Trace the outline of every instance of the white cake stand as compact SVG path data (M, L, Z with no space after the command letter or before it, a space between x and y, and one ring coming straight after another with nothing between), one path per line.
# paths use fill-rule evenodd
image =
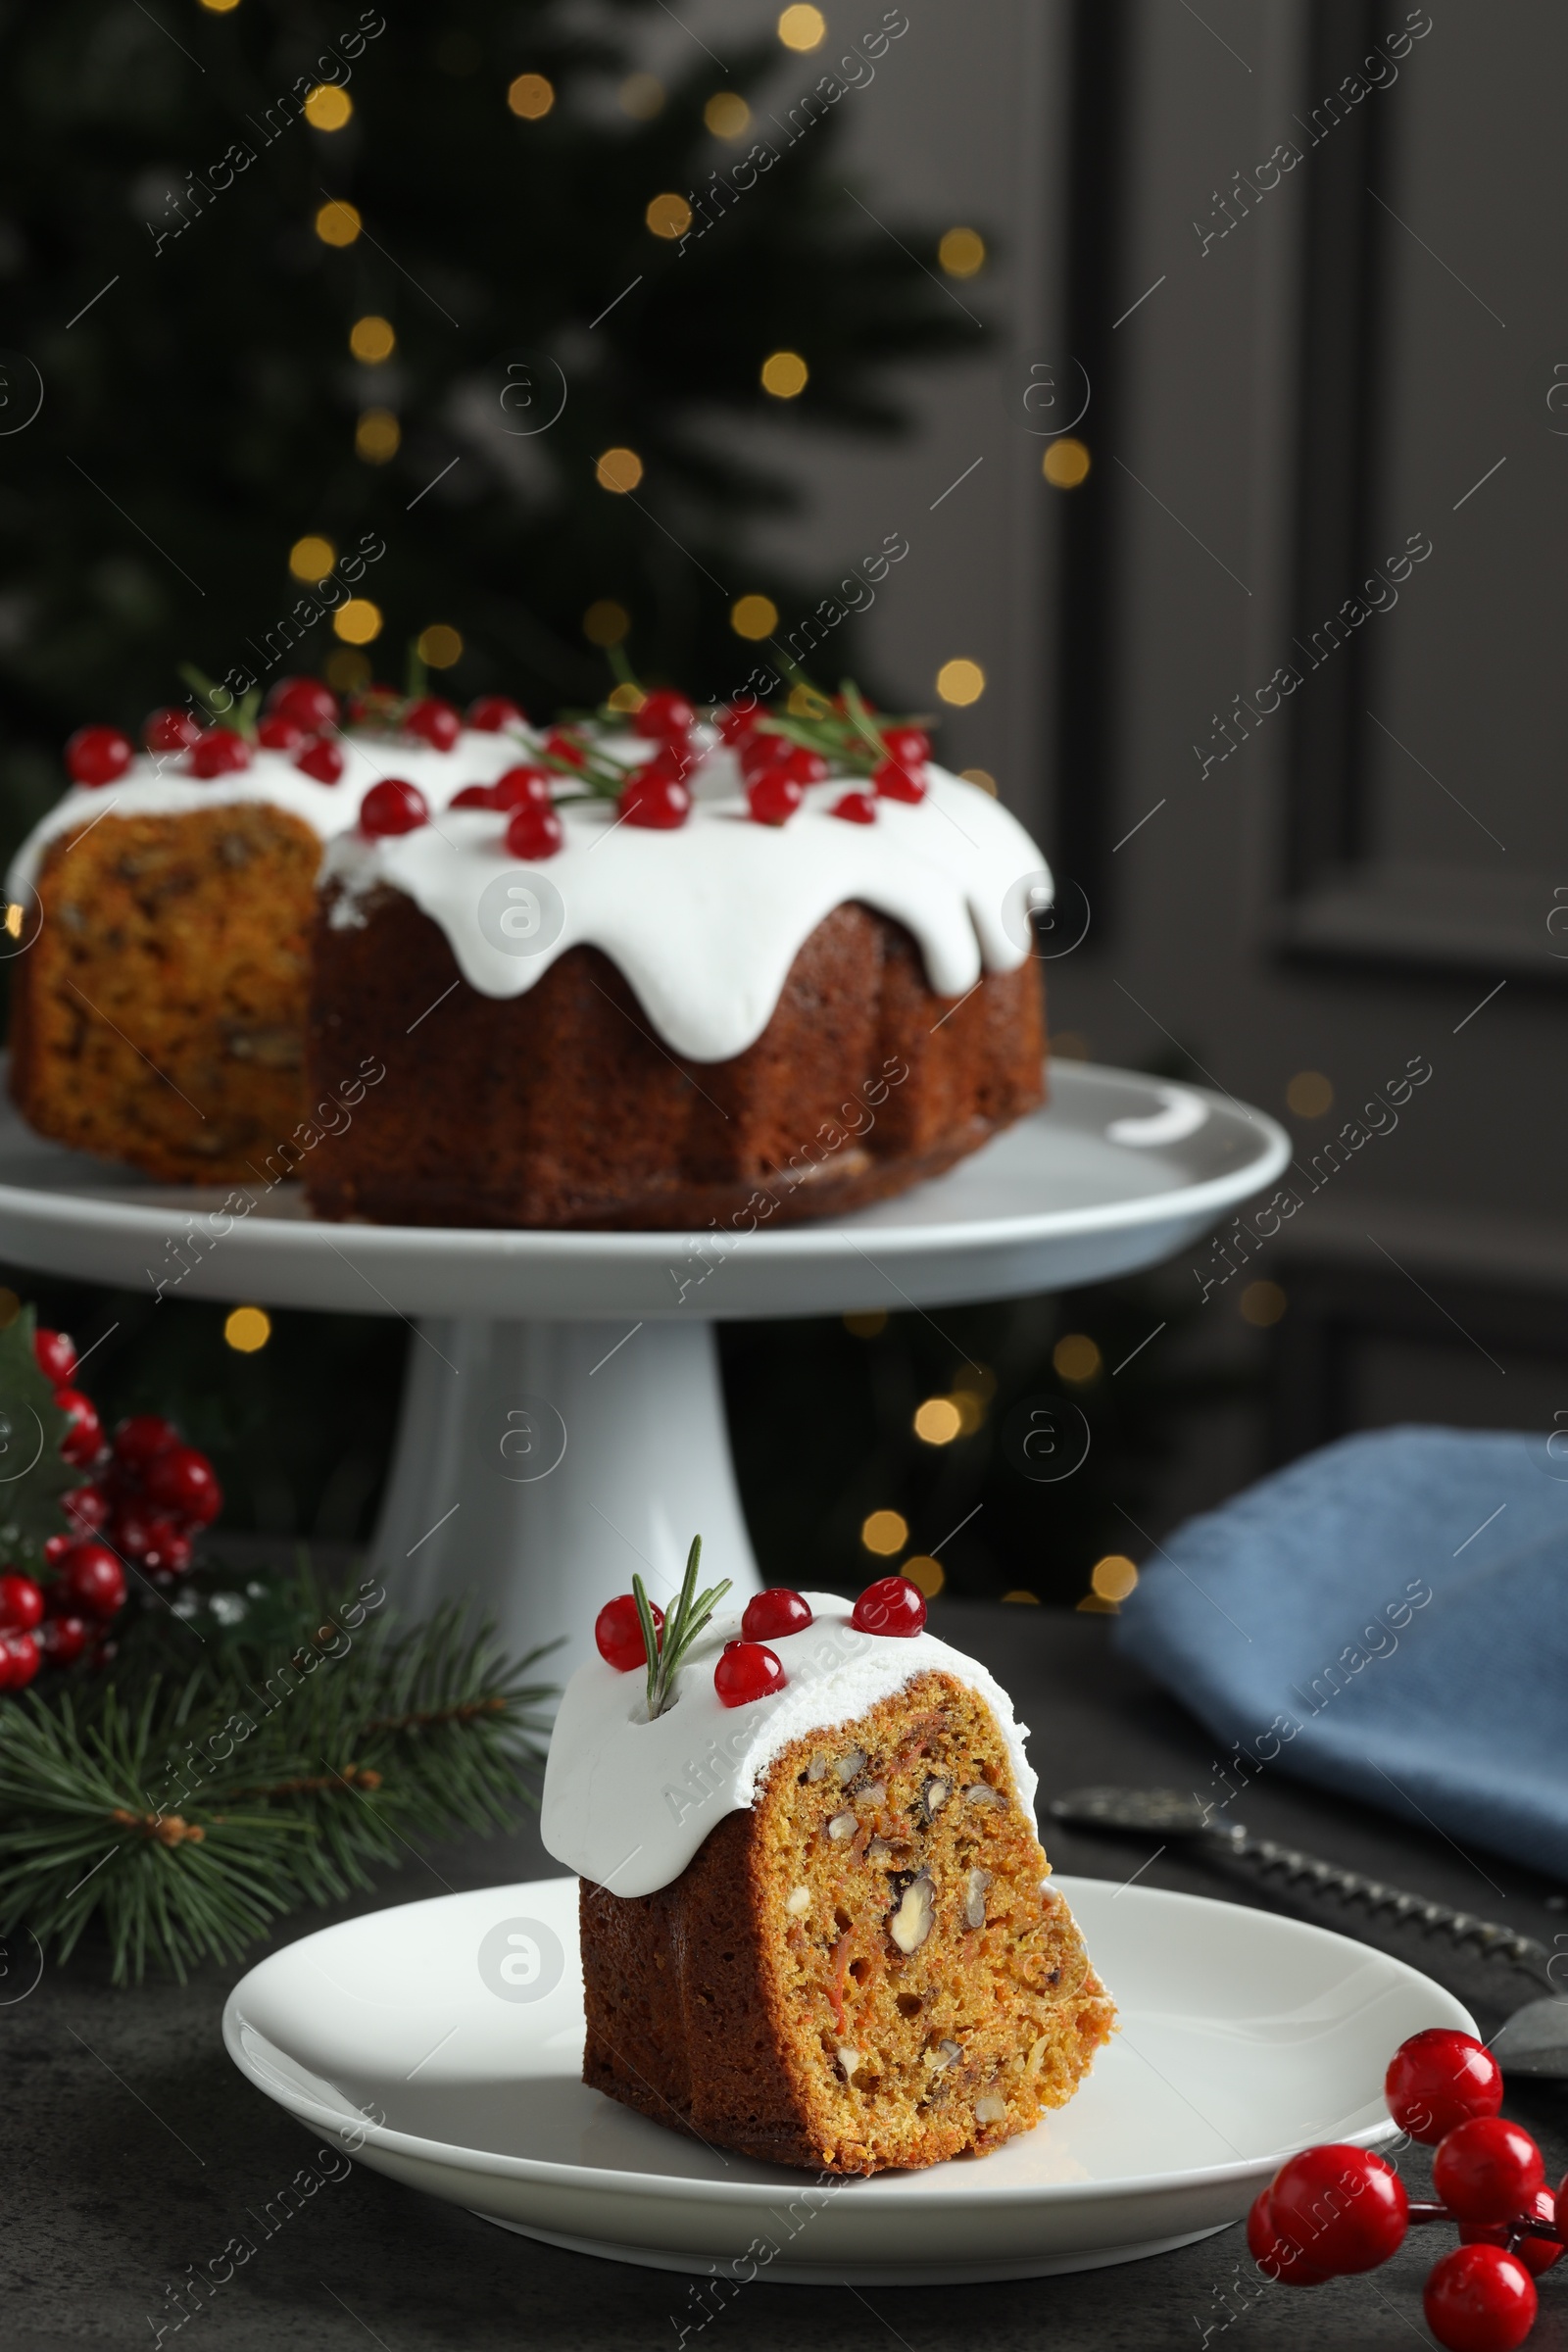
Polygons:
M1222 1096L1092 1065L1054 1062L1051 1102L940 1180L854 1216L739 1236L400 1228L312 1221L296 1186L241 1196L159 1186L41 1142L8 1109L0 1113L0 1257L23 1267L182 1297L402 1316L415 1331L390 1487L374 1545L375 1566L396 1600L416 1613L449 1594L470 1595L516 1650L564 1635L551 1670L561 1677L589 1653L595 1612L640 1567L656 1599L676 1590L692 1533L704 1534L704 1569L751 1592L759 1583L732 1469L712 1327L715 1320L940 1306L1077 1286L1146 1267L1200 1240L1223 1214L1272 1181L1290 1160L1290 1140L1274 1121Z

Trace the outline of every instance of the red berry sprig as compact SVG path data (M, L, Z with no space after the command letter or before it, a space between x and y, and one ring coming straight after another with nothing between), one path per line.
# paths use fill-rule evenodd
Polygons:
M773 1651L759 1642L738 1641L727 1643L714 1667L714 1688L721 1704L728 1709L751 1703L783 1690L787 1679L784 1668Z
M922 1632L926 1619L926 1596L909 1579L894 1574L875 1581L863 1591L853 1607L851 1623L856 1630L888 1637L910 1638Z
M359 821L361 832L368 838L395 837L416 830L428 822L428 808L423 795L416 786L403 779L384 778L368 789L362 803Z
M514 700L503 695L489 695L477 698L469 705L466 714L466 724L470 730L491 733L499 733L527 724L525 712Z
M742 1620L742 1636L747 1642L764 1642L804 1631L814 1623L814 1614L799 1591L788 1588L772 1588L754 1595L747 1603Z
M1428 2029L1403 2042L1389 2065L1385 2086L1392 2116L1416 2139L1436 2144L1432 2177L1441 2202L1411 2205L1394 2169L1372 2151L1345 2145L1314 2146L1290 2159L1250 2209L1247 2232L1250 2251L1266 2277L1281 2284L1307 2285L1377 2267L1396 2250L1411 2224L1458 2222L1461 2242L1435 2263L1422 2299L1428 2327L1447 2352L1514 2352L1529 2333L1539 2309L1535 2278L1553 2267L1565 2250L1561 2214L1568 2219L1568 2179L1553 2193L1544 2185L1543 2157L1531 2135L1496 2112L1502 2093L1501 2071L1483 2043L1452 2029Z
M644 1635L634 1594L617 1595L601 1609L595 1623L595 1641L601 1656L618 1672L627 1673L644 1667L648 1664ZM649 1605L658 1640L663 1624L663 1612L656 1603Z

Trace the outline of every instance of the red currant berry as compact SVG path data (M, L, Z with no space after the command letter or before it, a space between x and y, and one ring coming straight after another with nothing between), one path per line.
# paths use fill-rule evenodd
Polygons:
M1395 2053L1387 2072L1385 2089L1391 2115L1396 2124L1418 2141L1434 2145L1461 2122L1499 2111L1503 2094L1503 2077L1499 2064L1482 2042L1468 2034L1451 2029L1427 2029L1407 2038Z
M1462 2244L1446 2254L1433 2268L1422 2293L1427 2326L1447 2352L1514 2352L1530 2331L1537 2315L1538 2297L1534 2281L1523 2263L1503 2250L1487 2244Z
M829 774L828 761L818 753L801 745L793 745L788 748L785 759L775 763L778 770L791 777L803 787L825 781Z
M46 1663L61 1667L74 1663L81 1654L86 1645L91 1630L88 1621L78 1614L51 1615L39 1630L35 1638Z
M336 743L324 738L318 738L307 744L295 760L295 767L322 785L334 785L340 780L345 764L343 752Z
M205 1527L217 1519L222 1507L222 1492L209 1459L196 1448L186 1446L177 1446L156 1456L147 1468L145 1484L150 1500L167 1510Z
M1288 2161L1272 2182L1269 2192L1271 2218L1280 2236L1310 2264L1337 2276L1368 2271L1390 2258L1403 2240L1407 2227L1408 2199L1401 2180L1384 2160L1370 2151L1338 2142L1310 2148Z
M77 1613L102 1619L113 1617L124 1603L126 1591L123 1569L115 1552L102 1544L89 1541L74 1544L66 1559L57 1592L68 1606L61 1613Z
M173 1519L167 1517L153 1519L143 1530L142 1562L154 1574L176 1576L187 1572L193 1560L193 1546L191 1539Z
M190 748L187 757L188 771L199 778L210 779L247 769L253 760L250 744L233 729L217 726L201 734Z
M697 713L692 704L676 690L655 688L647 692L632 720L633 730L641 737L658 741L686 738L696 721Z
M1324 2283L1331 2274L1303 2261L1279 2234L1273 2222L1268 2191L1264 2190L1254 2201L1249 2213L1246 2232L1248 2245L1257 2266L1272 2282L1303 2286Z
M103 1433L97 1409L82 1392L68 1386L56 1389L54 1401L59 1409L68 1415L71 1424L61 1443L60 1450L65 1460L76 1466L84 1466L94 1461L102 1448Z
M329 688L316 679L285 677L276 682L267 697L268 713L290 719L308 733L320 733L336 728L340 712L336 698Z
M497 733L526 724L526 714L514 701L503 695L490 695L477 698L469 705L466 714L466 724L470 730Z
M515 810L509 818L505 836L507 850L512 856L527 860L548 858L558 853L564 844L564 829L561 818L552 808L536 806L526 806Z
M37 1641L30 1633L11 1632L0 1634L0 1689L16 1690L25 1687L35 1677L41 1662L41 1650Z
M692 794L682 779L662 769L657 760L635 773L623 788L618 799L619 813L628 824L641 828L665 830L679 828L686 820L692 806Z
M40 1623L44 1613L43 1592L37 1582L24 1575L10 1573L0 1576L0 1631L29 1633Z
M576 768L582 767L586 760L586 753L582 744L570 730L563 727L552 727L543 738L543 750L555 759Z
M490 789L490 805L498 809L514 810L532 806L550 809L555 805L550 772L536 765L520 764L506 770Z
M740 743L738 758L743 773L749 778L789 760L797 747L786 738L774 733L758 731L746 735Z
M908 804L919 804L925 797L927 788L922 771L889 760L880 764L873 772L871 781L877 797Z
M1565 2250L1561 2241L1527 2234L1513 2251L1535 2278L1541 2276L1560 2260ZM1508 2248L1516 2217L1510 2217L1509 2222L1493 2225L1463 2223L1459 2232L1461 2243L1483 2243ZM1521 2209L1521 2215L1551 2227L1556 2225L1557 2199L1544 2183ZM1568 2202L1563 2209L1568 2215Z
M35 1331L33 1341L34 1358L45 1377L55 1386L62 1386L70 1382L75 1370L77 1358L74 1341L65 1333L39 1326Z
M721 742L732 748L743 743L753 732L760 715L760 706L755 705L749 710L734 706L723 707L714 713L714 720Z
M497 805L488 786L475 784L464 787L455 795L449 805L450 808L480 808L493 810Z
M162 707L151 711L143 724L142 738L145 749L150 755L176 754L189 748L202 732L200 724L188 710L172 707Z
M777 827L783 826L801 806L804 796L802 785L781 769L776 767L760 773L746 788L751 817L754 821Z
M930 755L930 741L924 730L909 726L893 726L881 731L887 759L905 768L917 769L924 765Z
M1521 2127L1497 2115L1480 2115L1453 2128L1439 2143L1433 2161L1434 2191L1460 2222L1497 2223L1506 2221L1528 2204L1544 2180L1544 2159L1535 2141Z
M77 1537L71 1534L61 1533L46 1538L43 1546L44 1563L52 1569L58 1569L66 1553Z
M832 806L828 813L847 821L867 826L875 821L875 803L869 796L859 791L845 792Z
M130 1417L119 1426L112 1441L114 1458L117 1467L137 1479L143 1475L153 1459L179 1444L179 1435L172 1423L160 1415L144 1414Z
M858 1630L890 1637L908 1638L920 1633L926 1621L926 1601L917 1585L895 1573L874 1582L863 1591L855 1605L850 1622Z
M804 1631L814 1622L813 1611L799 1592L788 1588L772 1588L755 1595L747 1602L742 1621L742 1634L747 1642L766 1642Z
M647 1665L646 1646L634 1595L622 1594L607 1603L598 1614L595 1627L596 1644L602 1657L619 1672L630 1672ZM662 1636L663 1613L656 1604L649 1603L656 1639Z
M158 1521L144 1503L132 1500L117 1509L112 1520L110 1540L114 1550L122 1558L142 1563L154 1540L152 1531Z
M462 730L461 714L453 705L439 698L427 697L414 703L404 715L403 724L405 731L426 742L438 751L449 753L455 748Z
M787 1679L781 1663L770 1649L749 1640L726 1645L714 1667L714 1690L721 1703L727 1707L737 1707L775 1693L784 1687Z
M65 751L65 764L73 782L89 787L100 787L115 781L126 771L133 755L133 748L128 738L117 728L105 725L91 725L76 730L68 741Z
M290 757L299 752L309 740L306 730L293 719L279 714L271 714L262 718L257 729L257 740L259 748Z
M397 836L418 829L428 821L428 808L423 795L415 785L401 779L385 778L368 789L362 804L359 822L362 833L370 838Z
M96 1485L85 1485L66 1492L60 1498L60 1506L76 1535L97 1531L106 1523L109 1513L108 1498Z

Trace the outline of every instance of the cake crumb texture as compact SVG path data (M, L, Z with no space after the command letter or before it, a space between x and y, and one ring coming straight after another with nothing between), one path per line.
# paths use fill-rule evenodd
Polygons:
M583 2081L657 2121L760 2160L846 2175L920 2166L1000 2146L1071 2098L1114 2026L1114 2013L1013 1788L1005 1744L987 1701L946 1673L925 1674L841 1730L810 1733L776 1758L753 1811L726 1814L677 1880L650 1895L624 1899L584 1880L579 1890L587 2022Z
M43 916L35 940L12 966L11 1092L32 1128L65 1145L173 1182L262 1181L266 1156L292 1135L305 1110L303 1056L310 933L320 841L305 822L271 806L225 804L180 816L104 814L77 836L60 836L47 849L37 882Z

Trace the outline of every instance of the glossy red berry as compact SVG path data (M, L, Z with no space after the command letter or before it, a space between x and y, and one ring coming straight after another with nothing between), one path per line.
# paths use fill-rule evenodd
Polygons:
M1527 2234L1513 2251L1535 2278L1543 2275L1561 2259L1565 2249L1561 2241ZM1505 2223L1490 2225L1468 2223L1461 2225L1459 2235L1462 2243L1483 2243L1508 2248L1515 2216ZM1520 2209L1520 2213L1540 2223L1555 2227L1558 2198L1544 2183ZM1568 2215L1568 2202L1564 2203L1564 2212Z
M143 724L142 738L145 749L151 756L176 754L188 748L202 733L201 724L188 710L173 707L161 707L151 711Z
M65 1460L81 1467L94 1461L102 1447L103 1438L102 1426L95 1406L83 1393L68 1385L56 1389L54 1401L59 1409L69 1416L70 1426L61 1443L60 1450Z
M784 1669L773 1651L749 1640L727 1644L714 1667L714 1690L722 1705L736 1708L781 1690L787 1680Z
M143 1414L127 1418L116 1430L112 1443L114 1458L117 1467L140 1479L153 1459L179 1444L179 1435L173 1424L161 1415Z
M697 711L688 699L675 690L656 688L648 691L632 719L633 730L641 737L658 741L686 738L696 721Z
M489 786L475 784L462 787L448 805L450 808L480 808L492 810L497 807Z
M96 1485L85 1485L68 1492L60 1497L60 1506L75 1536L97 1531L106 1523L109 1512L108 1498ZM70 1542L73 1538L57 1539L50 1538L50 1542Z
M727 746L733 748L743 743L753 732L761 714L760 707L755 704L749 709L731 706L721 708L714 713L714 720L720 740Z
M150 1531L154 1522L145 1505L132 1499L117 1509L111 1522L110 1537L112 1547L122 1558L139 1563L143 1561L152 1540Z
M893 726L880 731L888 760L906 768L919 769L928 760L931 749L929 738L923 730L910 726Z
M128 738L117 728L105 725L90 725L77 730L70 737L65 750L65 765L73 781L83 786L100 787L115 781L125 772L133 756L133 748Z
M633 774L619 795L618 807L621 817L632 826L649 829L672 830L684 824L692 807L691 790L679 776L667 772L657 760Z
M306 744L295 760L296 768L322 785L335 785L341 778L345 763L343 752L336 743L324 738L318 738Z
M919 804L926 796L926 784L922 770L888 760L878 765L870 779L877 797L908 804Z
M0 1690L20 1690L32 1681L39 1669L42 1654L38 1641L30 1633L9 1632L0 1634Z
M1514 2352L1527 2336L1537 2316L1538 2298L1534 2281L1523 2263L1500 2248L1483 2244L1462 2244L1446 2254L1434 2267L1423 2290L1423 2307L1429 2328L1447 2352Z
M595 1641L601 1656L620 1673L631 1672L647 1665L646 1645L634 1596L628 1593L617 1596L601 1609L596 1620ZM657 1640L662 1636L663 1613L657 1605L650 1603L650 1611Z
M262 717L257 729L258 748L290 757L299 752L309 740L307 731L294 719L277 713Z
M803 786L777 766L758 774L747 786L747 797L751 816L754 821L777 827L782 826L801 807L804 797Z
M189 749L186 761L188 771L199 778L210 779L247 769L252 761L251 745L234 730L219 726L203 732Z
M742 1618L742 1634L747 1642L766 1642L803 1631L814 1622L813 1612L799 1591L788 1588L772 1588L755 1595L748 1601Z
M455 748L462 730L461 714L453 705L439 698L427 697L415 702L404 714L403 725L405 731L426 742L438 751L449 753Z
M1385 2161L1370 2151L1339 2142L1310 2148L1287 2162L1269 2189L1270 2214L1277 2233L1308 2263L1335 2276L1365 2272L1388 2260L1403 2240L1407 2229L1408 2199L1401 2180Z
M336 697L328 687L316 679L286 677L277 681L268 695L266 707L269 713L291 719L307 733L320 733L336 728L340 712Z
M77 1613L104 1620L115 1615L124 1603L126 1591L124 1572L115 1552L102 1544L88 1540L73 1546L66 1558L57 1590L63 1602L70 1604L61 1614Z
M1249 2213L1246 2232L1249 2249L1258 2267L1272 2282L1305 2286L1324 2283L1331 2274L1306 2262L1279 2234L1272 2218L1268 2190L1263 2190L1254 2201Z
M1398 2047L1387 2070L1385 2091L1393 2121L1418 2141L1434 2145L1462 2122L1499 2111L1503 2094L1503 2075L1498 2063L1481 2041L1457 2030L1433 2028L1410 2036Z
M791 777L803 787L824 782L830 773L828 763L821 754L802 745L790 745L782 760L774 763L777 771Z
M740 740L737 756L744 775L750 778L790 760L797 747L789 739L769 731L752 731Z
M57 1569L73 1543L78 1539L76 1535L62 1533L46 1537L43 1546L44 1563L51 1569ZM97 1532L95 1527L91 1532Z
M1519 2126L1497 2115L1481 2115L1454 2127L1439 2143L1432 2162L1435 2193L1461 2222L1502 2223L1526 2207L1544 2180L1544 2159L1534 2139Z
M428 808L423 794L413 784L401 779L386 778L371 786L362 802L359 823L361 832L371 838L398 836L416 830L428 821Z
M526 714L513 699L502 695L488 695L477 698L469 705L466 714L466 725L474 731L497 733L526 724Z
M502 810L514 810L527 807L554 808L551 772L536 765L524 763L507 769L489 789L491 806Z
M567 728L552 727L543 738L543 750L557 760L574 767L581 767L585 764L586 753L582 744Z
M917 1585L897 1573L872 1582L858 1597L850 1622L858 1630L887 1637L907 1638L920 1634L926 1620L926 1601Z
M34 1579L21 1574L9 1573L0 1576L0 1631L29 1633L40 1623L44 1613L43 1591Z
M209 1459L196 1448L186 1446L177 1446L155 1456L144 1473L148 1498L165 1509L205 1527L218 1518L222 1506L222 1492Z
M170 1577L185 1574L192 1564L194 1550L191 1539L172 1518L161 1517L152 1521L143 1532L142 1563L152 1575Z
M81 1654L90 1637L91 1627L86 1619L77 1614L50 1615L40 1628L35 1638L45 1663L62 1667L74 1663Z
M39 1326L34 1333L33 1349L36 1362L46 1378L56 1387L69 1383L75 1371L77 1358L74 1341L65 1333Z
M875 821L875 803L866 793L852 790L843 794L832 806L828 813L846 821L866 825Z
M544 859L556 855L564 845L564 828L561 818L551 808L529 805L517 809L509 817L505 836L506 846L510 855L527 860Z

